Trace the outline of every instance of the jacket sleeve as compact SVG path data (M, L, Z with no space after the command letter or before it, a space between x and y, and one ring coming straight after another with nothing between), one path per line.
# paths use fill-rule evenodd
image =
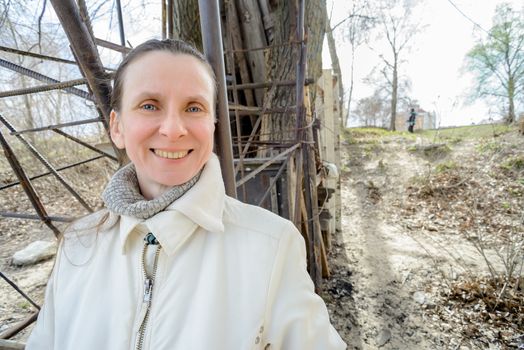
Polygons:
M328 312L325 303L314 291L314 285L306 269L306 254L304 240L293 224L289 223L281 238L270 284L268 306L265 323L268 328L265 338L265 346L270 345L267 349L275 350L279 349L286 350L337 350L346 349L346 345L330 323Z
M61 250L60 248L57 253L57 258L52 272L46 287L44 303L40 311L35 325L30 335L26 344L25 350L50 350L54 349L55 321L55 317L54 313L55 307L55 293L56 277L59 264L58 258Z

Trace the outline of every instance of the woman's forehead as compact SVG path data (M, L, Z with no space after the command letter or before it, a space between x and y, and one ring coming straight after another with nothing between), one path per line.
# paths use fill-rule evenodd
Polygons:
M168 93L166 90L176 89L188 95L209 95L214 96L214 82L207 66L196 57L186 54L176 54L164 51L154 51L146 54L138 58L129 65L126 70L124 76L124 95L128 92L132 95L137 95L132 92L140 93L147 92L159 94Z

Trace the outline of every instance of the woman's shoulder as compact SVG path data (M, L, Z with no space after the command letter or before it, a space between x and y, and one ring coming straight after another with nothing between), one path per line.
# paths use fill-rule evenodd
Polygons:
M283 235L294 234L298 232L292 222L268 210L261 207L245 203L231 197L227 197L224 213L224 221L226 224L233 225L266 234L278 239L282 238Z
M110 232L117 222L120 217L106 209L101 210L78 219L69 225L64 231L60 247L60 256L64 257L69 265L77 267L82 266L87 266L89 261L93 258L101 240L107 244L115 238Z
M114 226L118 220L119 216L115 214L104 208L104 209L95 212L82 217L73 221L64 231L64 238L67 238L73 235L75 236L80 235L88 235L107 230Z

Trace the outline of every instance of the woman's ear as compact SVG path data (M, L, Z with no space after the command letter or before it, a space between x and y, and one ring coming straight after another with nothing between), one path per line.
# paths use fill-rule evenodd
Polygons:
M113 142L119 149L124 149L125 147L124 137L123 132L123 127L121 121L121 119L114 110L111 110L110 117L110 135Z

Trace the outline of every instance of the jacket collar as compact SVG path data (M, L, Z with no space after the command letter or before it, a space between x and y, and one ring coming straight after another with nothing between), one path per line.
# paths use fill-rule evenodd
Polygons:
M123 215L121 217L119 228L120 241L123 254L126 250L126 243L133 232L141 236L149 231L153 233L168 255L173 255L199 227L211 232L224 232L224 226L222 221L225 199L225 190L222 178L219 160L213 153L205 166L197 183L181 197L173 202L163 211L145 220Z

